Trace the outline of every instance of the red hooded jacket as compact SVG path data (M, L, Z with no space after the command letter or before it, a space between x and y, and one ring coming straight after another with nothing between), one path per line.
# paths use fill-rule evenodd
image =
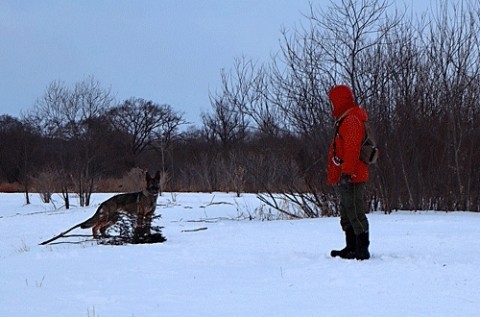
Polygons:
M327 175L327 184L333 185L338 183L341 175L350 175L352 183L360 183L368 181L368 165L363 162L359 159L361 144L365 134L365 129L364 122L368 120L368 116L366 110L355 103L352 91L348 86L341 85L333 87L328 94L330 100L332 104L332 113L337 122L343 120L340 125L337 133L329 148ZM337 159L337 163L334 162L334 152Z

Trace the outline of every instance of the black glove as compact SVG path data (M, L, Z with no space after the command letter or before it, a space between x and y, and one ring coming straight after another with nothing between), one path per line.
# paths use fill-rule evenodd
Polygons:
M340 178L339 184L342 185L346 185L351 183L351 175L346 174L342 174Z

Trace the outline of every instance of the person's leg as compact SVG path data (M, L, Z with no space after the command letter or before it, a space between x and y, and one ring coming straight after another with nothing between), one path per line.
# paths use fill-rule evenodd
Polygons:
M341 204L344 209L344 212L348 221L353 228L356 235L369 231L369 225L368 220L365 213L365 204L364 199L365 183L348 183L341 186Z
M348 197L348 187L343 183L339 186L340 202L340 223L341 227L345 234L346 245L343 249L339 250L331 250L331 256L334 257L338 256L345 259L354 259L356 254L355 255L356 247L356 236L352 225L349 220L348 211L351 207L351 201Z
M340 186L341 194L341 208L346 216L348 222L352 227L356 237L355 254L355 258L361 260L369 259L370 255L368 250L369 244L369 224L365 212L364 192L365 192L366 183L346 183ZM347 220L343 219L343 223L346 224Z

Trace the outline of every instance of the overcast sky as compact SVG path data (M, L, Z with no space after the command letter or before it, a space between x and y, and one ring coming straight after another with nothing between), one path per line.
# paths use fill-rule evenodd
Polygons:
M117 101L133 97L142 98L162 104L170 104L174 110L185 113L185 119L195 123L200 123L200 112L210 111L209 92L213 92L219 87L221 68L231 69L235 58L243 56L261 62L269 61L271 55L280 49L281 28L291 29L305 21L301 14L308 12L309 0L110 0L0 0L0 114L8 114L18 117L33 106L36 99L44 94L47 86L54 81L62 81L70 87L92 75L105 88L111 90ZM329 3L326 0L311 3Z

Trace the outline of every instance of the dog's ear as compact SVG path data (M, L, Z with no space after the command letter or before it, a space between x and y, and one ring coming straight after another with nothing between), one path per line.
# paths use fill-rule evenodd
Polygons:
M148 171L146 173L146 181L149 181L153 179L150 175Z
M160 171L157 171L155 175L154 179L158 181L159 179L160 181Z

